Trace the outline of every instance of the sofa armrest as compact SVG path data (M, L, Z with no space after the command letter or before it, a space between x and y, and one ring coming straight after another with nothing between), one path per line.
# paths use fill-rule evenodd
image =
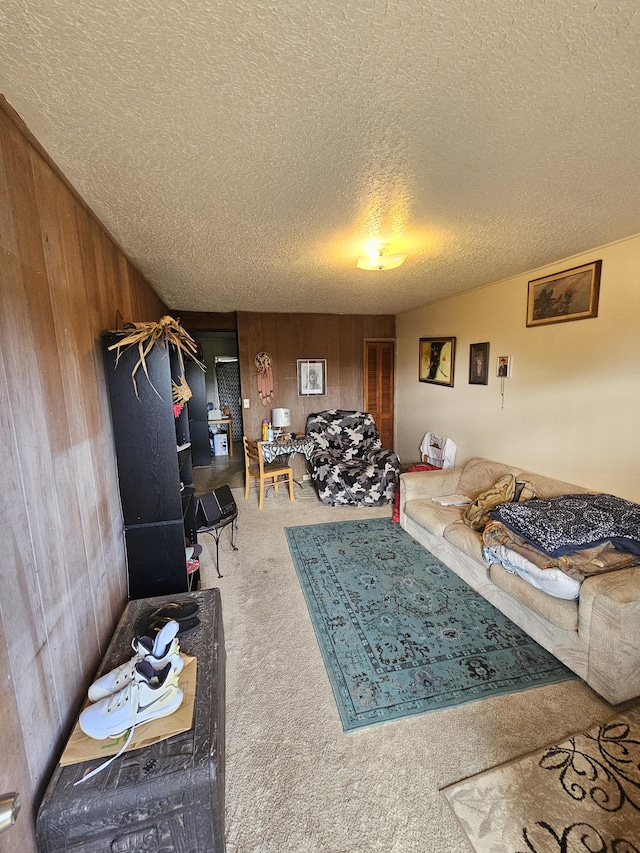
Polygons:
M640 566L589 577L582 583L579 610L579 634L585 634L589 649L588 683L610 702L615 704L640 695L640 575Z
M400 475L400 522L403 523L405 505L407 501L416 500L427 500L433 497L456 493L463 469L462 467L418 472L409 472Z
M406 496L406 500L430 498L436 496L441 496L455 493L462 473L463 467L456 468L442 469L427 471L410 472L401 474L400 480Z

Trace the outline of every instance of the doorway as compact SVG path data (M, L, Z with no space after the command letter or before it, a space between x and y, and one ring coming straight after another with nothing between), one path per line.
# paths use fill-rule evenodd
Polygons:
M222 417L224 408L228 405L232 418L232 434L233 446L227 448L228 453L221 455L213 455L213 443L212 433L220 432L226 434L227 428L223 425L209 424L211 448L210 463L207 467L194 468L194 483L198 494L212 490L221 485L227 484L235 488L243 485L244 460L242 446L243 425L241 401L239 358L236 332L228 331L198 331L192 333L202 348L202 360L206 367L205 380L208 417L213 419Z
M365 340L364 348L365 396L365 410L371 413L377 426L383 446L388 449L394 449L394 382L395 360L395 341L388 339L383 340Z
M225 406L229 408L233 421L233 441L240 441L243 433L242 413L240 395L240 373L239 362L237 358L221 357L215 357L215 378L217 389L218 409L224 412Z

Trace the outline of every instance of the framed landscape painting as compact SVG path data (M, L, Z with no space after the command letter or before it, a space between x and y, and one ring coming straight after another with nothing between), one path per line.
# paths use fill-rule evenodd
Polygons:
M598 312L599 288L602 260L597 261L528 282L527 327L596 317Z
M421 338L419 352L419 381L453 387L454 381L455 337L440 337L438 338Z

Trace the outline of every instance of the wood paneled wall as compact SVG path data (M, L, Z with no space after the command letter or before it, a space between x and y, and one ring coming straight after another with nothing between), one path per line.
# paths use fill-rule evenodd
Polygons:
M0 445L2 468L0 531L2 593L0 597L0 723L4 747L0 767L0 792L19 790L23 806L16 825L2 836L2 850L11 853L36 853L34 826L37 806L94 673L126 601L126 565L111 424L99 341L102 332L116 327L118 313L126 320L154 320L171 311L162 303L2 98L0 102ZM252 402L245 421L246 433L256 435L271 406L286 405L292 409L294 429L303 430L308 412L328 407L357 408L363 406L363 339L395 336L394 317L320 315L242 314L237 317L243 393ZM296 362L297 358L327 358L327 395L321 398L297 398ZM252 359L264 349L274 357L275 398L264 410L258 399ZM215 317L216 321L233 328L233 315Z
M329 408L360 409L364 406L364 339L369 338L395 338L395 317L391 315L346 315L257 313L239 312L237 318L242 397L250 400L250 409L243 409L243 423L245 435L254 438L259 437L262 419L271 419L271 408L276 407L288 407L291 411L293 431L304 432L307 416L311 413ZM297 385L297 359L327 359L327 396L298 397ZM264 407L259 399L254 364L255 355L263 351L269 353L273 361L274 399Z
M77 197L4 100L0 99L0 436L2 471L0 530L1 561L0 718L2 745L0 792L19 790L23 806L16 825L2 835L1 848L9 853L35 853L34 813L89 683L126 601L126 567L111 425L99 340L103 330L114 329L118 310L126 320L155 320L168 311L92 214Z
M236 312L219 313L209 312L198 312L174 310L172 316L179 318L181 324L184 328L193 332L201 331L214 332L236 332Z

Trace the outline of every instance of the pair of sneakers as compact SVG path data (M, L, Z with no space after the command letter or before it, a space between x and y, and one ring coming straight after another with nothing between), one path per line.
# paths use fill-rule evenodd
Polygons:
M80 729L89 737L100 740L117 736L137 725L171 714L180 707L183 700L183 693L178 684L178 676L185 664L179 653L178 622L172 619L166 623L153 639L149 637L135 637L132 644L135 654L129 661L97 679L89 688L88 697L92 703L83 710L79 718Z

